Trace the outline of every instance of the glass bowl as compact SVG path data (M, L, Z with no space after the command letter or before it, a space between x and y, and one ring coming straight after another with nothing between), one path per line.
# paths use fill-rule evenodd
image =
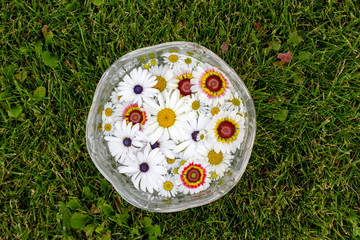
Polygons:
M128 202L138 208L154 212L175 212L207 204L220 198L230 191L238 182L246 169L251 153L255 137L256 129L256 118L254 105L248 90L243 82L233 69L218 56L208 49L198 44L189 42L170 42L136 50L125 55L120 58L108 68L102 76L95 92L92 105L88 116L86 130L86 136L87 148L91 158L95 165L101 173L113 186L120 195ZM223 71L231 82L236 91L242 95L247 112L245 115L245 122L246 130L244 139L241 144L240 149L236 151L235 158L229 171L222 179L205 190L199 193L191 195L183 195L167 199L158 198L149 193L138 190L134 187L130 179L125 175L118 173L117 169L119 165L110 154L109 150L101 129L102 123L102 111L104 104L108 101L109 97L119 81L119 72L128 70L133 67L144 66L151 58L155 58L165 51L176 50L180 52L191 54L202 62L207 63L216 67Z

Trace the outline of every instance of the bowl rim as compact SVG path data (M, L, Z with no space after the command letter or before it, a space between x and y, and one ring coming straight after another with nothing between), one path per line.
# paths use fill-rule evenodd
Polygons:
M110 66L103 74L98 83L94 94L92 103L88 114L86 128L86 146L91 159L98 170L111 184L123 199L135 207L152 212L176 212L208 204L221 198L232 190L240 180L246 170L253 148L257 129L256 126L256 113L253 100L248 89L238 74L220 57L209 49L197 43L184 41L175 41L173 42L168 42L142 48L129 52L119 58L113 63ZM97 98L96 97L97 95L99 99L99 93L105 83L110 72L114 70L114 68L118 69L117 63L123 61L123 59L133 56L145 51L156 48L156 51L161 51L171 47L185 47L183 46L189 47L190 46L195 49L203 51L218 62L227 67L231 72L235 74L236 79L233 81L238 83L243 90L247 95L248 100L247 103L247 111L253 111L252 121L252 132L249 131L247 138L249 138L247 147L241 168L237 173L235 180L227 187L226 191L223 191L214 198L208 199L205 201L198 201L199 199L193 203L181 206L175 206L171 208L150 208L142 205L133 197L127 194L124 194L122 187L115 183L113 177L104 170L95 159L94 153L91 151L90 138L90 133L93 126L91 119L91 113L96 111L95 107Z

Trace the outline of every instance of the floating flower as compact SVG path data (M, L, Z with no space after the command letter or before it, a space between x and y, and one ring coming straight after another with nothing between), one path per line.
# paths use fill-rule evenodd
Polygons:
M181 59L182 61L181 60L180 64L185 66L186 68L193 69L197 64L197 60L193 58L190 56L185 56Z
M118 89L119 88L114 88L116 89L112 92L111 97L111 101L113 104L114 105L119 104L121 101L121 95Z
M123 103L124 104L119 104L117 105L116 114L117 115L121 117L121 120L125 120L127 124L128 123L132 123L133 125L137 124L141 127L146 123L147 119L148 118L145 110L137 104Z
M193 118L188 122L188 126L185 131L185 137L184 141L174 148L174 152L178 152L183 151L184 155L184 158L188 158L195 155L197 151L197 150L203 146L207 140L206 137L207 133L205 129L208 127L209 119L206 115L201 115L197 118Z
M105 118L107 119L103 119L102 124L103 133L105 136L109 136L113 134L115 129L115 126L114 119L110 118Z
M171 93L167 91L164 91L164 98L162 94L158 94L158 103L151 99L148 99L144 105L147 112L153 116L148 121L144 127L144 133L148 135L151 143L156 142L163 134L166 138L170 138L177 142L183 139L183 134L187 125L186 126L186 122L191 116L188 110L188 106L184 104L184 98L180 98L178 90Z
M223 105L223 109L226 109L226 111L236 111L240 113L244 113L245 112L244 101L242 97L236 91L233 95L233 98L226 101Z
M224 174L228 169L230 165L232 160L234 159L234 154L224 153L222 151L216 152L213 147L203 147L198 149L199 155L200 153L200 158L204 160L209 163L209 169L210 171L215 173L216 175L212 174L212 177L215 178L224 176Z
M236 149L239 148L243 140L245 132L244 131L245 126L244 125L245 119L241 116L235 111L229 112L222 112L222 111L215 115L212 119L209 125L209 129L208 131L209 135L209 139L212 139L214 143L214 148L216 153L222 152L225 153L235 152Z
M167 175L161 179L158 184L159 190L159 195L162 196L169 198L171 197L175 197L177 193L178 189L178 185L174 179L171 175Z
M169 52L168 52L161 55L164 59L164 62L169 65L169 67L173 69L175 65L180 63L184 60L184 56L178 53L179 52L174 52L177 50Z
M175 159L175 153L174 155L173 150L176 146L176 145L174 141L167 138L163 135L158 139L158 140L152 143L150 143L148 144L152 147L150 148L153 149L159 148L162 153L168 158L166 159Z
M172 90L176 88L177 87L176 80L173 76L173 71L170 69L165 65L158 65L149 69L149 72L156 77L157 84L153 87L161 92L165 90L165 89L170 90Z
M211 180L209 174L209 170L208 166L205 162L193 160L193 161L188 160L184 165L180 167L178 176L176 175L178 180L179 186L179 191L184 193L185 194L189 193L192 194L197 193L208 188Z
M202 114L207 114L209 111L209 107L204 103L200 101L197 94L193 94L188 98L186 100L186 104L188 105L192 112L196 113L197 115Z
M114 119L114 107L112 103L113 102L107 102L104 106L104 111L103 109L102 117L103 121L108 119L111 120L109 119Z
M176 68L174 72L175 72L175 76L177 87L177 88L179 91L181 96L187 96L192 94L191 85L192 87L191 80L193 78L191 69L185 68Z
M127 124L125 120L116 124L116 128L113 134L113 137L109 136L105 137L105 140L108 141L108 146L111 154L117 162L123 163L128 154L132 153L136 151L145 144L145 140L143 134L139 130L139 124L134 125L131 123Z
M124 166L120 166L118 169L119 172L130 176L135 188L139 189L139 185L142 191L147 191L153 194L153 189L158 190L157 184L160 179L162 175L166 174L166 168L163 166L165 159L164 155L157 149L151 150L151 146L146 146L143 152L138 152L136 156L132 153L129 153L128 158L123 162Z
M156 86L156 78L150 74L148 70L144 70L140 68L132 70L129 75L124 76L124 81L119 83L119 92L122 97L123 101L127 101L131 102L136 103L141 106L144 100L149 99L153 97L160 91L152 87Z
M217 103L223 104L225 99L226 100L231 98L231 90L230 92L231 83L220 70L207 64L203 64L203 65L196 67L192 74L194 78L190 80L193 85L191 88L192 92L198 92L199 96L199 99L205 103L216 105Z

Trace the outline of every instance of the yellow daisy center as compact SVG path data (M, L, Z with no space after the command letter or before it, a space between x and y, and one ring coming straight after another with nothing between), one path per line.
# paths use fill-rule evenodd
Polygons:
M173 173L176 174L178 174L178 168L174 168L176 169L173 169Z
M118 96L118 101L120 101L121 97L122 96Z
M215 107L211 109L211 113L213 116L219 113L220 109L219 111L219 108Z
M153 59L150 61L151 65L154 65L152 66L156 65L157 61L154 59Z
M198 101L193 101L192 105L192 109L194 110L198 110L200 107L200 102Z
M187 162L184 160L183 159L180 163L181 166L185 164Z
M191 64L192 61L191 58L187 58L183 61L187 64Z
M164 108L159 112L157 116L157 120L159 124L159 126L166 128L171 127L175 122L176 116L175 112L171 109L167 108Z
M163 186L163 188L167 191L169 191L173 189L173 183L169 181L166 181Z
M192 52L187 52L186 51L187 55L192 56L195 54Z
M175 162L175 159L173 159L167 158L167 163L172 164Z
M144 68L147 69L151 68L150 67L150 65L148 64L144 64Z
M157 79L157 84L153 87L159 90L161 92L165 89L167 84L166 80L162 77L161 76L157 76L156 81Z
M203 140L205 137L205 135L203 134L200 135L200 140Z
M223 155L221 151L218 153L217 153L213 150L211 150L208 154L208 158L210 163L213 165L217 165L221 163L223 159Z
M148 55L150 59L156 58L155 57L155 53L151 53Z
M176 53L180 50L174 49L169 50L170 53Z
M240 106L240 100L236 98L233 98L231 101L234 106Z
M173 63L177 62L178 60L178 56L176 55L170 55L168 58L169 61Z
M112 128L111 124L105 124L104 128L106 131L110 131Z
M211 175L212 178L215 179L218 177L218 173L217 175L216 172L213 172Z
M105 115L109 117L110 116L112 115L112 111L113 112L111 108L107 108L105 111Z

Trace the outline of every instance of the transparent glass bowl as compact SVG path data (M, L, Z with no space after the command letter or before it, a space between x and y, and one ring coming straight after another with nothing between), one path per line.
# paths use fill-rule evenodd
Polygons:
M113 185L116 190L126 201L135 206L142 209L155 212L172 212L179 211L207 204L216 200L222 197L234 187L240 179L246 169L251 153L255 137L256 129L256 118L254 105L250 95L244 83L231 67L213 52L198 44L189 42L170 42L136 50L121 57L106 70L97 86L90 111L88 116L86 130L86 139L88 151L93 162L104 177ZM234 161L228 173L218 182L211 184L209 188L197 194L189 195L183 195L178 197L167 199L155 198L152 194L138 190L134 187L130 179L123 174L116 172L119 165L110 154L101 129L102 119L102 108L107 101L109 101L109 97L119 81L118 73L134 66L137 67L142 65L150 58L158 56L163 52L176 49L184 53L194 53L193 57L216 67L223 71L232 83L236 91L239 92L244 100L247 111L246 122L246 131L244 140L241 145L240 149L236 152Z

